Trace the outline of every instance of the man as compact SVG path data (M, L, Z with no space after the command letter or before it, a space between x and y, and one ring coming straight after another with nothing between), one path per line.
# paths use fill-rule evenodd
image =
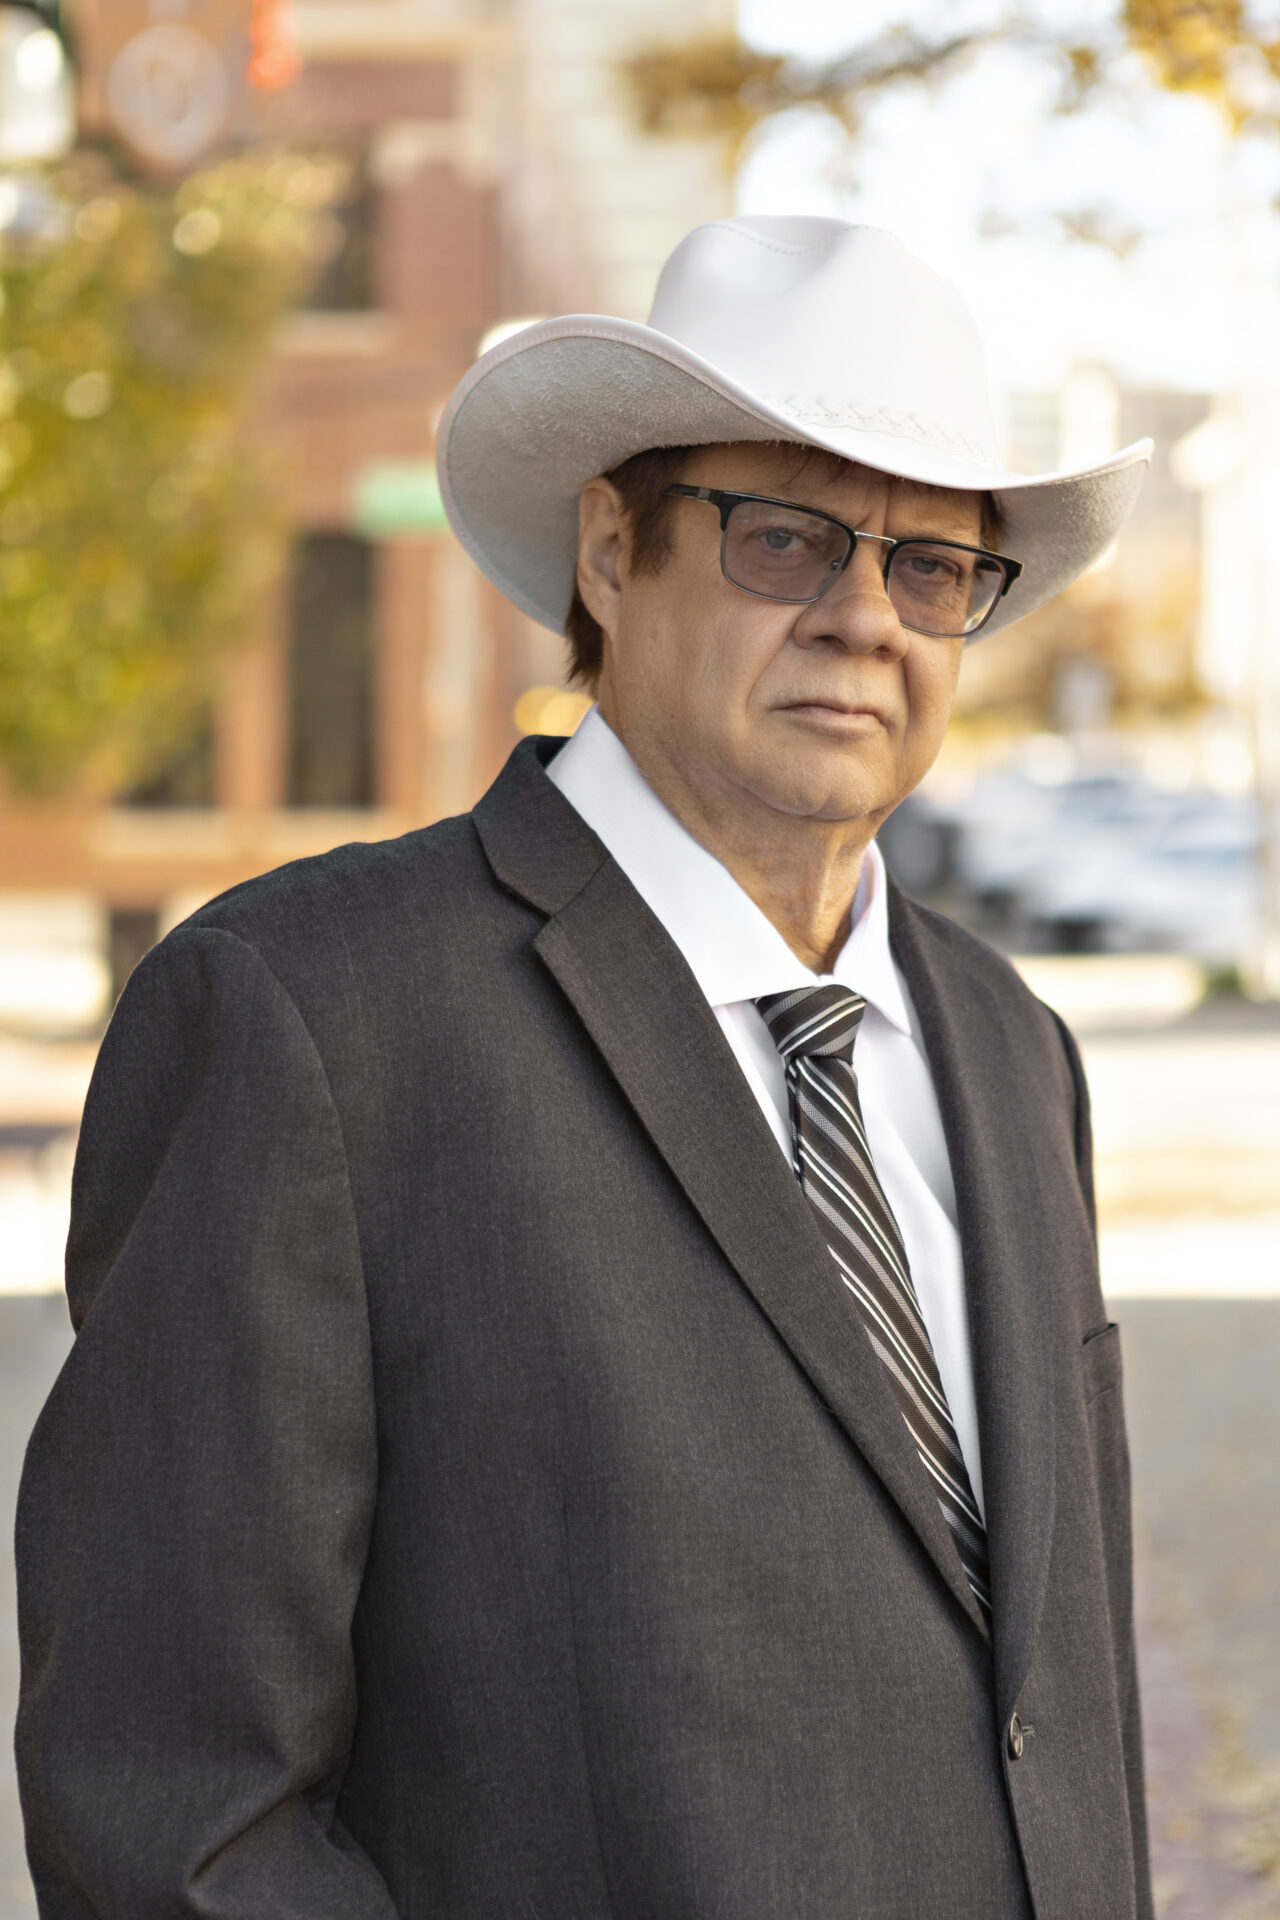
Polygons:
M1106 549L1135 495L1146 446L1084 474L1020 479L995 461L977 339L956 295L887 235L821 220L729 220L694 232L667 266L649 328L589 316L537 326L485 357L458 390L442 431L441 471L458 535L520 607L568 632L600 705L572 742L526 741L472 815L383 846L346 848L233 891L172 934L136 972L106 1039L81 1138L68 1265L78 1343L31 1442L19 1522L25 1676L18 1751L33 1870L47 1920L392 1920L392 1916L781 1920L1125 1920L1149 1916L1118 1345L1098 1290L1085 1087L1069 1036L989 949L892 889L873 836L939 750L965 641L1034 607Z

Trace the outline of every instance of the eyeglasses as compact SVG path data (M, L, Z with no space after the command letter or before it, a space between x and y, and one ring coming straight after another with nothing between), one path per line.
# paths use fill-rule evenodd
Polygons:
M873 541L884 546L882 575L890 602L904 628L933 637L972 637L986 624L998 602L1022 573L1021 563L981 548L947 540L917 538L893 539L856 530L825 513L762 496L677 484L666 487L665 494L707 502L719 508L722 529L721 566L726 581L754 596L792 604L811 604L822 596L847 567L859 541Z

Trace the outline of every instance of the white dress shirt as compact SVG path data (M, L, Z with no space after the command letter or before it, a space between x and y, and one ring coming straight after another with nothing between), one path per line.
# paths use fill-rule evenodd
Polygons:
M788 1164L792 1161L791 1127L783 1064L754 1000L831 979L858 992L867 1004L854 1052L865 1127L877 1172L900 1228L920 1304L980 1511L983 1501L977 1417L953 1179L935 1092L910 996L890 953L885 868L877 846L869 848L853 907L851 931L830 975L812 974L724 866L686 831L655 794L595 707L547 768L551 780L596 834L681 952L717 1019Z

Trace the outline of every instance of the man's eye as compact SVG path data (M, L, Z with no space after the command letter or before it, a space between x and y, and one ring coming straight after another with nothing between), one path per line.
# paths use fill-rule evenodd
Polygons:
M954 560L927 553L911 552L906 560L910 572L919 579L932 581L960 579L962 569Z
M802 535L791 529L778 526L763 529L762 539L770 551L779 553L794 552L805 544Z

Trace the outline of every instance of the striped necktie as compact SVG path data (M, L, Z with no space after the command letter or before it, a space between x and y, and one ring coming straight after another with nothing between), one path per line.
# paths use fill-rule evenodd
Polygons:
M817 1213L839 1274L856 1300L871 1344L888 1372L899 1407L954 1535L966 1576L986 1618L991 1610L986 1536L912 1280L899 1228L874 1169L860 1106L852 1051L866 1003L848 988L831 984L761 997L756 1003L784 1062L793 1132L796 1175Z

